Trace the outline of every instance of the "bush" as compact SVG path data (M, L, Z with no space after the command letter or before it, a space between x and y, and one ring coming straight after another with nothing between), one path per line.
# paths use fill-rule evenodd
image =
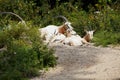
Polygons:
M54 56L53 55L54 51L51 49L47 48L47 46L43 44L42 40L41 40L39 32L37 27L30 26L32 25L28 23L27 26L26 26L22 24L11 24L11 27L7 29L1 31L0 34L0 44L7 46L7 50L5 51L0 52L0 79L3 80L21 80L29 78L27 77L32 77L38 75L38 70L41 69L49 67L51 67L55 66L56 62L56 60ZM4 37L3 35L4 33ZM30 27L27 27L28 26Z
M95 43L95 45L99 46L98 45L106 46L111 44L115 44L114 45L120 44L120 32L114 33L116 32L114 32L100 31L98 33L97 31L93 40Z

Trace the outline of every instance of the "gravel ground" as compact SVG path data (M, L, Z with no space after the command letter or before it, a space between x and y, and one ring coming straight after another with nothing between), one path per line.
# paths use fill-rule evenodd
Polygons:
M120 80L120 48L113 48L107 47L105 48L101 47L97 47L90 45L78 46L76 47L64 45L59 44L61 45L56 44L58 45L52 45L56 51L55 55L59 56L57 61L58 63L56 67L55 68L51 68L46 72L42 75L38 77L31 79L32 80Z

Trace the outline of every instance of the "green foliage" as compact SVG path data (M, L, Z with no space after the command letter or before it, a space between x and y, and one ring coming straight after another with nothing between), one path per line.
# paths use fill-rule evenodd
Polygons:
M24 20L28 20L33 19L37 16L36 15L39 17L37 14L39 11L39 7L35 6L36 5L33 1L21 0L12 0L14 1L8 0L0 0L0 12L7 12L5 11L9 12L13 12L20 15ZM14 16L12 16L12 19L17 20L19 20Z
M33 27L32 25L28 23L27 26L26 26L22 24L11 24L11 27L7 29L1 31L0 34L0 43L1 47L3 45L7 47L7 50L3 51L0 52L0 79L3 80L23 80L28 78L26 77L32 77L38 75L38 70L41 69L49 67L51 67L55 66L56 62L56 60L54 56L53 55L54 51L52 49L48 49L46 45L44 45L40 37L40 34L37 28ZM27 27L28 26L30 27Z
M112 33L114 32L101 31L100 31L96 33L94 39L92 40L96 43L94 44L98 46L99 45L106 46L112 44L116 44L114 45L120 44L120 32L114 33L116 32Z

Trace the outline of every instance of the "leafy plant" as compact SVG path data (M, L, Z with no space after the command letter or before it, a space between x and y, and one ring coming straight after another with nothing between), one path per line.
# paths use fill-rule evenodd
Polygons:
M117 33L104 31L100 31L96 33L94 39L92 40L96 43L94 44L98 46L99 45L101 45L106 46L112 44L117 44L115 45L120 44L120 33L118 31Z
M47 46L43 44L43 43L40 37L40 33L38 32L38 28L34 27L29 23L25 26L22 24L15 24L17 25L11 24L11 29L5 29L5 30L0 32L0 44L4 44L2 45L7 46L7 50L0 52L0 79L3 80L16 80L17 78L21 80L26 79L29 77L35 76L39 74L38 73L39 69L48 68L46 67L51 67L55 66L56 62L56 60L54 56L53 55L54 51L51 49L47 48ZM4 37L3 35L4 33ZM28 26L30 27L27 27Z

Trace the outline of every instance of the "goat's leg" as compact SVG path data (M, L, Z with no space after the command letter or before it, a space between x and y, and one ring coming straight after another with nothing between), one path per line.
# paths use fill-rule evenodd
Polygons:
M85 44L89 45L91 43L88 42L84 39L81 40L83 44Z

